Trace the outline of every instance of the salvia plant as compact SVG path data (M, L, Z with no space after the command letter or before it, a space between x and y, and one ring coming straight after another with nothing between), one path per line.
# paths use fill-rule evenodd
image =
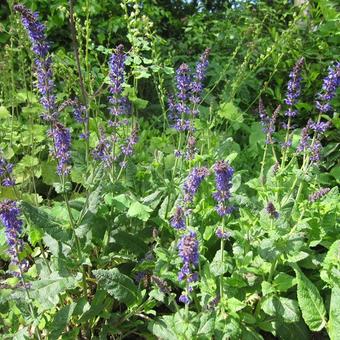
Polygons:
M338 217L339 193L333 181L327 181L328 134L335 130L337 119L335 99L340 82L340 63L336 60L325 70L321 88L309 104L305 103L304 91L309 70L307 58L299 57L287 78L282 100L272 103L260 98L256 115L247 121L231 119L232 125L222 120L221 109L240 115L235 104L210 97L215 85L210 83L209 69L214 56L214 47L206 48L196 62L177 63L172 81L166 77L172 74L161 60L161 52L150 52L152 59L146 57L157 39L150 35L152 23L149 17L140 15L144 7L134 1L124 1L122 7L128 24L128 38L131 48L120 45L106 48L104 63L90 68L86 58L83 64L81 35L76 32L80 25L70 0L68 11L74 62L68 55L67 68L71 79L59 79L61 62L39 15L21 4L13 5L13 20L21 20L22 37L31 48L27 55L33 60L29 106L19 105L3 125L0 158L1 201L0 206L0 331L2 339L283 339L340 338L340 249ZM159 125L143 117L148 105L138 80L154 81L160 102ZM65 93L62 86L69 83L78 85ZM309 110L308 118L300 113L306 106ZM29 116L29 128L20 125ZM207 111L210 126L207 134ZM145 35L142 23L147 23Z

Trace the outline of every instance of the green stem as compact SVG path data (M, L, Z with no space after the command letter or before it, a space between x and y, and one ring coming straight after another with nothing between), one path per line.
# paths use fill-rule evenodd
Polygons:
M225 217L222 218L222 223L221 230L222 236L220 244L221 258L221 265L224 266L224 255L225 241L223 238L225 223ZM223 297L223 278L224 274L221 274L219 280L220 300L221 299L222 301Z
M69 219L72 229L74 237L76 242L76 246L78 254L79 260L82 261L81 243L76 233L76 227L69 203L69 202L68 198L66 194L64 194L64 198L66 205L68 213ZM87 294L86 272L85 268L83 264L81 264L82 272L82 280L83 284L84 296L87 300L88 299Z
M263 186L265 182L264 179L264 171L265 161L267 153L268 148L268 144L266 142L265 146L263 156L261 163L260 179L260 183L261 182Z
M31 316L34 321L38 320L33 306L31 301L32 301L28 290L26 284L23 274L23 272L20 264L20 262L18 266L19 268L20 274L20 278L25 291L26 296L28 300L28 304L30 311ZM42 339L38 325L37 326L35 329L36 334L38 339ZM16 251L18 255L19 254L19 250L17 245L16 247Z

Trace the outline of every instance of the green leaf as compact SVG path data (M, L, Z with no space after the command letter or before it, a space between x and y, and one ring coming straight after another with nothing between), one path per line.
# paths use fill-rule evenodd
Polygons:
M42 162L41 166L42 176L43 182L48 185L53 185L53 183L58 182L59 178L56 172L57 165L56 162Z
M286 322L298 322L300 319L300 313L297 301L289 299L284 297L270 296L262 302L261 307L263 311L267 314L271 316L275 316L276 318L281 319L281 318Z
M49 335L51 339L57 339L61 335L63 331L67 326L70 320L74 310L76 306L76 303L72 303L68 305L61 308L57 313L54 318L50 327L50 333Z
M116 268L112 269L106 270L101 269L95 270L93 272L101 288L119 301L124 303L128 305L132 305L138 302L140 298L139 292L132 279L125 275L119 272L120 271Z
M226 103L222 103L218 112L218 115L223 118L225 118L233 122L242 123L243 121L243 114L239 110L233 103L234 102L228 102Z
M150 215L150 212L154 211L151 208L136 201L132 203L127 213L127 216L137 218L145 222L149 219Z
M340 288L339 286L335 286L332 290L331 300L331 304L329 310L329 315L328 330L329 336L331 340L335 340L339 339L340 329Z
M322 299L318 290L315 286L301 271L296 265L294 268L297 278L297 293L298 301L302 314L304 320L308 326L312 331L320 331L325 327L326 323L326 312L324 304Z
M27 168L25 167L30 168L36 166L39 164L39 159L37 157L33 157L29 155L25 155L18 164L19 166L19 163L22 167Z
M69 242L72 238L72 234L70 230L65 230L60 227L61 222L52 217L51 215L44 211L40 208L35 207L30 204L26 202L21 202L22 209L33 225L41 229L46 233L50 235L55 240L63 242Z
M105 203L109 205L112 205L120 211L122 211L122 212L127 210L131 204L132 200L127 194L121 194L117 196L112 197L114 196L111 194L107 194L104 199Z
M322 280L326 282L331 286L336 286L340 280L340 240L337 240L332 244L327 253L323 261L322 265L322 269L320 273L320 276Z
M36 281L31 282L30 294L31 298L40 304L39 310L42 311L52 308L59 303L59 294L64 292L68 289L74 289L77 283L77 279L70 276L66 277L61 277L56 273L52 273L49 279Z
M227 272L231 267L231 266L227 261L227 260L229 256L227 252L225 250L223 253L223 261L222 259L222 255L221 250L218 250L216 253L214 258L210 265L210 269L211 273L215 276L219 276L222 275Z
M0 120L9 118L11 116L9 112L5 106L0 106Z
M100 184L94 191L93 190L89 196L88 205L88 209L91 213L95 214L96 213L98 209L98 205L100 201L101 197L101 194L102 188Z
M293 277L285 273L280 273L274 278L273 282L273 286L274 286L276 290L285 292L286 291L290 288L294 286L296 283L296 279Z

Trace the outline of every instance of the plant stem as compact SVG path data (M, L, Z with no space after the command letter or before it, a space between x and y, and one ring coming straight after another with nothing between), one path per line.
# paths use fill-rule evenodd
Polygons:
M264 179L264 171L265 161L267 153L268 148L268 144L266 142L265 146L263 156L261 163L260 179L260 183L261 182L263 186L265 182Z
M78 50L78 46L75 27L74 16L73 4L73 0L69 0L70 23L72 42L74 53L75 58L76 62L80 88L81 91L83 104L85 105L86 109L85 130L85 136L88 136L89 132L89 117L88 96L85 87L85 85L81 69L80 60ZM88 163L89 157L89 138L85 138L86 154L86 163Z
M26 296L28 300L28 304L30 311L31 316L35 322L37 319L37 317L32 304L30 295L24 278L22 269L20 264L20 262L18 266L19 268L20 274L20 278L25 291ZM38 339L42 339L38 325L35 329L36 334ZM16 251L18 255L19 254L19 250L17 245L16 247Z
M222 268L224 265L224 255L225 241L223 237L225 224L225 217L223 217L222 220L221 232L222 236L220 244L221 258L221 262ZM223 297L223 278L224 274L221 274L219 280L220 288L219 286L220 294L220 298L222 301Z
M80 241L76 233L76 225L74 221L69 202L68 198L66 194L64 194L64 198L66 205L68 213L69 219L72 229L76 243L77 250L78 254L79 260L82 261L82 257L81 246ZM81 264L82 272L82 277L84 293L85 298L88 299L87 295L87 291L86 274L85 268L83 264Z

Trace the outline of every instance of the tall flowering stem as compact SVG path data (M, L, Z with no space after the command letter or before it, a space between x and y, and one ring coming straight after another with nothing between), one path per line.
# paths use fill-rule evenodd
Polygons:
M284 150L282 157L281 167L283 167L285 163L287 155L287 151L291 144L290 136L291 124L291 119L297 116L297 111L294 107L298 101L301 91L301 81L302 79L301 74L304 63L304 58L300 58L296 63L294 67L289 76L290 78L288 82L287 88L287 92L285 100L285 104L287 105L287 109L284 115L288 117L287 125L285 123L286 133L285 140L282 146Z
M172 125L180 134L179 142L177 150L175 152L176 157L185 156L186 159L193 159L196 153L196 140L192 133L195 131L193 119L198 115L197 105L200 103L203 89L203 83L208 65L209 64L208 59L210 53L210 49L206 49L196 65L195 71L193 74L188 65L184 63L180 65L176 72L176 87L177 91L176 96L170 96L168 101L169 109L169 118L173 125ZM183 141L181 137L182 133L186 134L186 151L183 153L181 149Z
M274 111L271 117L268 115L264 107L262 99L260 97L258 111L261 123L263 127L263 132L266 133L266 139L263 156L261 163L260 179L264 184L264 169L266 157L267 155L268 145L271 145L273 155L277 163L277 161L276 153L274 147L273 134L275 131L275 126L278 115L281 109L281 105L278 105L278 106Z
M178 275L178 279L180 282L183 281L186 283L186 290L182 294L179 299L182 302L187 305L190 304L191 300L189 295L193 288L191 284L198 281L198 273L195 271L199 263L199 243L195 232L192 231L182 236L178 244L178 251L179 255L182 260L183 265Z
M21 213L19 208L16 202L11 200L5 200L0 203L0 219L5 228L5 233L6 239L8 246L8 253L10 257L12 265L18 268L18 271L12 271L12 274L20 278L26 294L31 315L34 320L36 319L36 315L33 307L31 303L31 298L23 274L26 270L28 266L28 261L19 259L19 254L22 250L23 246L23 242L20 238L22 231L23 222L20 218ZM38 339L41 339L41 335L39 330L37 327L35 331Z
M224 251L226 236L224 228L225 228L225 216L229 214L233 211L233 207L227 205L230 199L231 195L230 190L232 186L232 177L234 173L234 169L230 166L228 162L222 161L218 161L214 166L216 188L217 190L214 194L213 192L213 197L217 203L216 210L218 214L222 217L222 226L219 228L217 236L221 239L220 251L221 253L221 260L223 263L224 257ZM223 298L223 273L220 277L220 297Z
M300 141L297 149L297 153L303 153L303 163L301 168L304 173L306 173L311 165L319 162L320 160L321 140L322 136L329 127L331 123L327 122L321 122L322 115L332 111L332 107L330 101L334 98L336 91L340 84L340 63L338 62L328 68L328 74L323 81L322 90L317 94L316 107L319 112L318 117L316 122L309 119L306 125L302 130ZM295 200L294 207L295 208L301 194L303 186L303 181L301 181L298 188ZM296 177L289 191L287 200L291 197L298 181L298 177ZM310 135L312 131L312 138Z
M56 105L55 88L53 77L52 64L52 60L49 54L49 45L46 38L45 31L45 27L38 19L38 13L34 13L19 3L12 8L22 16L22 23L28 34L32 44L32 50L35 55L35 61L37 81L35 85L37 90L40 95L40 102L46 111L41 115L43 119L52 125L48 134L53 140L52 154L58 161L57 171L59 175L63 176L68 174L70 170L69 166L70 160L70 135L69 131L62 123L58 121L59 116L59 112Z
M127 97L123 95L125 76L125 64L126 56L123 45L118 45L114 52L111 56L108 64L109 66L109 80L110 78L109 95L108 99L110 104L109 110L110 116L108 124L112 131L108 136L103 128L100 129L100 136L99 141L96 147L93 151L93 155L94 159L103 163L105 167L111 168L113 181L115 175L115 166L117 162L119 162L120 170L116 180L120 175L122 171L126 166L126 159L132 155L134 147L138 140L137 127L132 127L130 133L127 135L127 127L129 124L128 113L129 115L129 103Z
M28 264L27 261L19 261L19 254L22 250L23 246L23 242L20 238L22 231L23 222L20 218L20 210L16 202L11 200L5 200L0 203L0 218L2 223L5 227L5 233L8 246L8 253L11 259L11 264L16 267L19 268L19 272L14 270L12 273L13 275L21 278L22 274L26 269Z

